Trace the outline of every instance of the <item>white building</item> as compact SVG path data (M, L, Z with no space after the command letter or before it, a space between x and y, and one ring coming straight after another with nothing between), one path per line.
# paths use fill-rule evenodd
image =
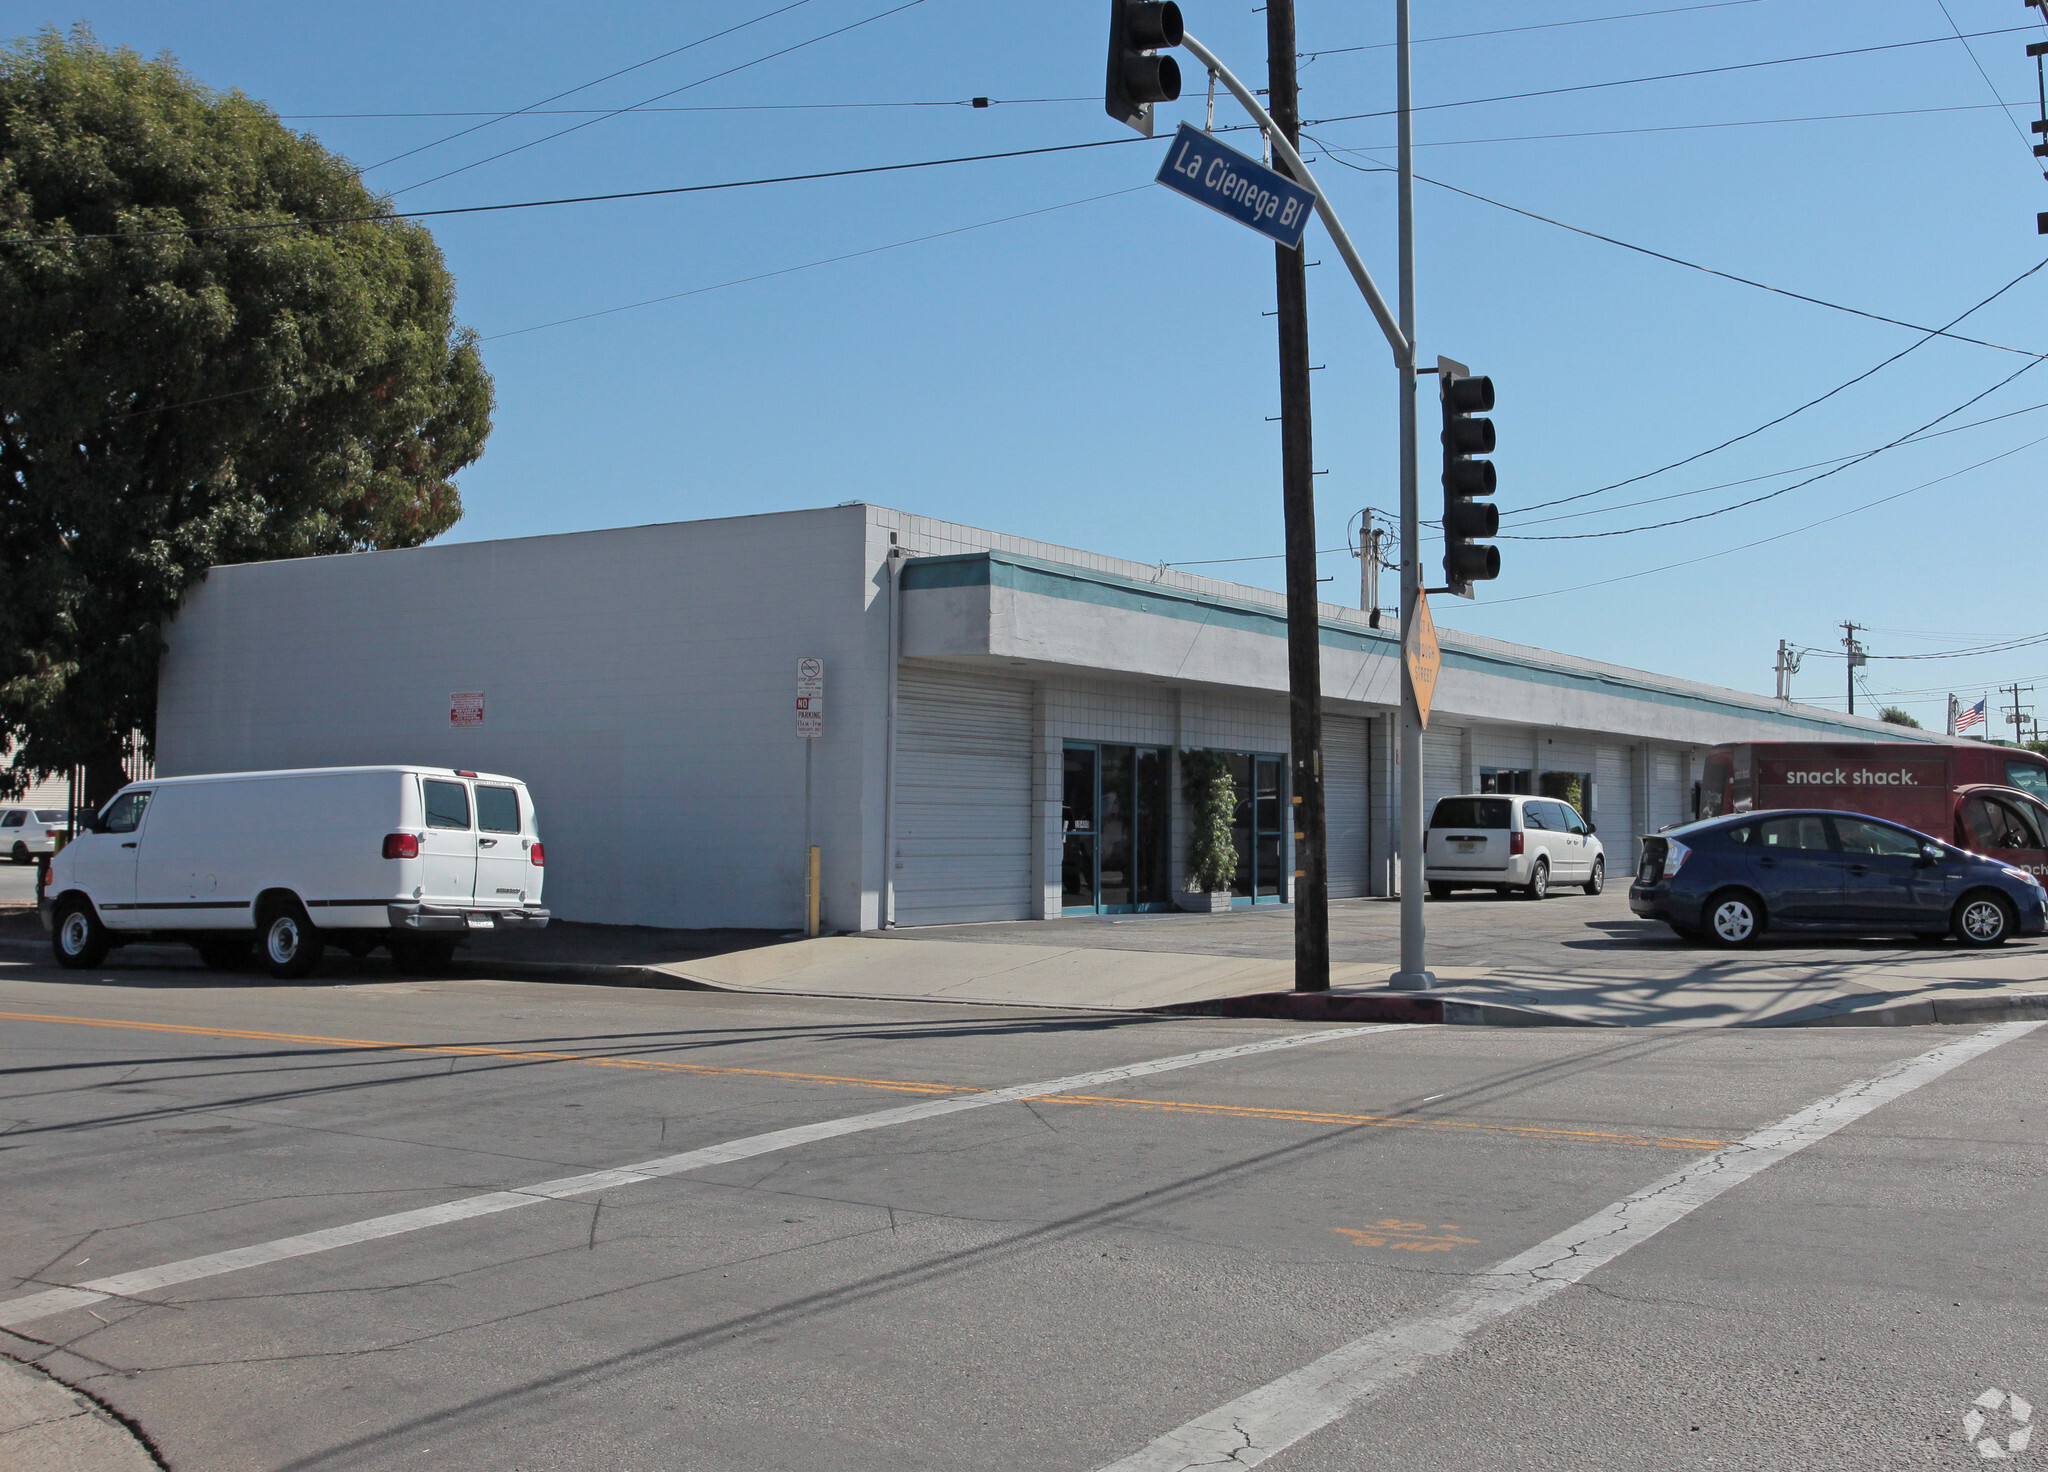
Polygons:
M1284 600L1279 594L855 503L831 509L215 568L166 632L156 755L162 775L333 764L426 763L518 774L530 783L550 856L549 904L564 919L674 927L797 928L803 921L808 755L811 841L821 847L825 928L1052 917L1075 909L1170 908L1184 868L1180 752L1227 752L1240 778L1240 903L1283 903L1293 864L1283 811L1288 740ZM1529 790L1573 776L1617 868L1632 859L1631 836L1687 816L1701 756L1713 743L1749 739L1915 739L1896 726L1475 636L1444 632L1442 673L1425 742L1425 791ZM1397 642L1355 608L1321 608L1331 896L1388 893L1392 872ZM823 736L796 735L797 663L824 661Z

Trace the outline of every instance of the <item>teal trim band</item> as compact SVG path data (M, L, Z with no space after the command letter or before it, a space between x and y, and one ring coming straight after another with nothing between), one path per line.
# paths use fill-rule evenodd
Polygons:
M998 588L1285 639L1287 620L1283 611L1243 601L1148 584L1114 574L1001 551L907 559L900 577L904 591L978 587ZM1609 674L1548 665L1508 655L1446 645L1442 649L1445 666L1557 688L1579 690L1675 708L1723 712L1796 729L1915 744L1913 737L1890 735L1732 699L1663 689ZM1391 631L1378 631L1322 620L1318 631L1322 646L1387 657L1396 655L1399 638Z

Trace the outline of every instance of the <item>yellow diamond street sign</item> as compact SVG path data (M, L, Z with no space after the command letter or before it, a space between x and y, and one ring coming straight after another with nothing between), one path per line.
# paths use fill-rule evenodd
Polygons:
M1419 592L1414 616L1404 648L1407 670L1416 695L1421 725L1426 729L1434 690L1441 667L1441 655L1426 595Z

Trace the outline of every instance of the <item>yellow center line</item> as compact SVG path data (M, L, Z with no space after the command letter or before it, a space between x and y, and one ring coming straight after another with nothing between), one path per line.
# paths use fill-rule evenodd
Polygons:
M531 1062L560 1062L599 1067L765 1078L937 1096L985 1092L978 1087L659 1060L459 1044L420 1044L252 1030L0 1011L0 1019L216 1038L443 1056L467 1056ZM1557 1129L1548 1127L1283 1109L1266 1107L1065 1094L1046 1097L1045 1102L1180 1112L1302 1123L1405 1129L1453 1129L1536 1139L1649 1146L1700 1151L1721 1148L1720 1140Z

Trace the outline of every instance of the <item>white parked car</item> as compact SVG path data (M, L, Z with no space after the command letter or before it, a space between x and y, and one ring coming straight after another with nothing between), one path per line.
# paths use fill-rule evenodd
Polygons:
M114 945L141 940L189 942L210 968L231 969L245 963L253 947L276 978L307 976L330 942L360 956L382 945L402 967L444 964L457 940L473 930L546 926L550 914L541 905L545 858L527 788L515 778L442 768L387 766L189 776L134 783L118 792L53 860L41 912L59 964L72 969L97 966Z
M0 809L0 852L5 852L11 861L18 865L31 863L37 856L50 854L56 850L58 836L68 829L68 816L64 809L9 807Z
M1603 891L1606 877L1604 850L1592 826L1571 805L1560 800L1517 794L1468 794L1440 798L1434 807L1425 837L1425 875L1431 895L1441 900L1460 888L1491 888L1503 894L1515 889L1539 901L1558 885L1579 885L1591 896Z

